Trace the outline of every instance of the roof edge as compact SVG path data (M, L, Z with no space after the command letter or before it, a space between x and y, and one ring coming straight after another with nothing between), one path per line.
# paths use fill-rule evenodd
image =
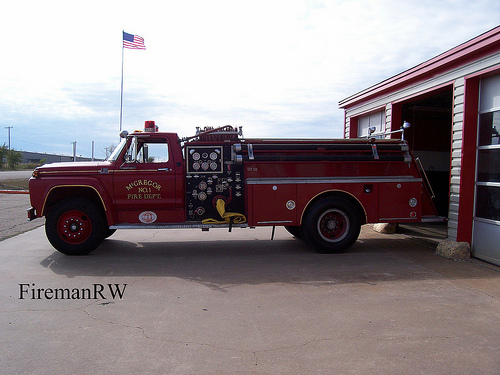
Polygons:
M487 47L497 44L500 46L500 25L436 56L400 73L339 101L339 108L345 108L380 94L386 91L390 91L405 83L419 78L425 75L432 75L432 73L449 65L459 61L464 64L467 62L463 57L474 55Z

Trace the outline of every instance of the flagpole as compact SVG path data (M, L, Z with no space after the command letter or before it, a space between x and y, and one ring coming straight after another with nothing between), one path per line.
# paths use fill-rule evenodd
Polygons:
M144 44L144 40L141 36L126 33L122 29L122 63L121 86L120 109L120 134L122 130L123 108L123 92L124 70L124 51L125 47L135 49L145 50L146 48Z
M123 37L123 33L122 36L122 62L121 81L121 88L120 107L120 134L122 130L122 124L123 104L123 85L124 65L124 52Z

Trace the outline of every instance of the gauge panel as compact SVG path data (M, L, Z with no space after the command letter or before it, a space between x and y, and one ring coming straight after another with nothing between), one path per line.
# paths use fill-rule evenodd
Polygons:
M186 205L187 221L198 222L209 218L221 220L220 216L215 206L218 199L223 199L226 204L226 211L233 212L244 213L243 165L236 165L231 162L231 145L207 146L198 146L190 145L186 147L186 162L187 166L186 183Z
M186 146L187 160L187 174L198 173L223 173L223 162L224 158L222 146Z

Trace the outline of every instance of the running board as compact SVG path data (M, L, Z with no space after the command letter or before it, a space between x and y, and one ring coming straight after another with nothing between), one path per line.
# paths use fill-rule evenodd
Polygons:
M132 224L128 223L120 224L113 225L108 228L113 229L187 229L198 228L204 230L208 230L212 228L247 228L248 224L244 223L238 224L204 224L197 222L199 223L184 223L162 224Z
M429 216L422 216L421 221L421 222L426 223L439 223L446 222L448 219L445 217L440 216L436 215L431 215Z

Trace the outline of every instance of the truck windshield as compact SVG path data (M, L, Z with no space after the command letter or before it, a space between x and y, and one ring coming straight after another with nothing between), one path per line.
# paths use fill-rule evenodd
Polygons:
M125 138L123 138L118 145L111 154L106 160L109 161L115 161L125 145L127 141L127 139Z

